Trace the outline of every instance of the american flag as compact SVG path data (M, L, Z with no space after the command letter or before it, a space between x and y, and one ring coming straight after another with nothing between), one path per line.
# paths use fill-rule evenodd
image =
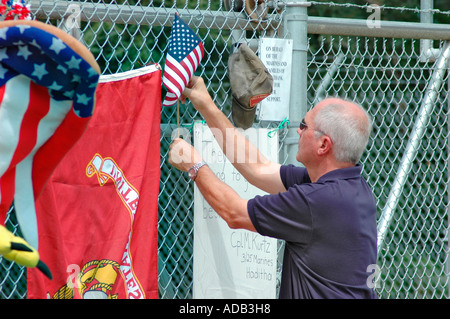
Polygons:
M181 20L176 14L169 39L169 47L166 60L163 79L163 83L166 87L168 91L163 102L163 106L171 106L179 99L187 84L197 68L204 55L204 49L203 44L197 35L190 29L188 25Z
M43 24L36 21L17 23L0 22L0 216L4 217L13 200L18 220L26 240L37 249L38 237L34 203L53 170L66 153L82 134L93 112L95 92L100 75L95 69L61 39L41 28Z

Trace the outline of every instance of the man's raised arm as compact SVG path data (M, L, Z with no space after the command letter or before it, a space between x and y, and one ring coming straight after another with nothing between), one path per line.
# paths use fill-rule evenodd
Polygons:
M189 99L197 110L201 113L219 145L228 159L239 172L253 185L269 193L277 193L285 190L280 177L280 164L269 161L238 129L236 129L229 119L218 108L212 99L207 89L203 79L200 77L193 77L183 93L182 100Z

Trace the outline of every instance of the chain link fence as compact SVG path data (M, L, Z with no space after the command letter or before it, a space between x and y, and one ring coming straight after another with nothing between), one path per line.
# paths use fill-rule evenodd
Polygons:
M308 5L308 36L304 39L307 50L307 96L302 97L308 109L321 99L328 96L339 96L355 100L362 104L374 118L374 130L368 148L363 157L364 173L376 196L380 226L377 292L380 298L448 298L448 269L448 153L449 63L445 56L446 41L438 40L421 41L420 36L396 35L386 35L386 28L360 23L377 23L380 15L368 21L372 9L382 10L381 17L390 13L433 14L450 25L449 11L375 7L343 3L311 1ZM196 72L204 78L217 105L229 117L231 112L231 96L226 63L235 43L245 41L257 50L258 39L265 37L288 38L285 21L293 2L228 0L166 1L47 1L31 0L31 9L37 19L56 25L77 37L92 51L105 75L139 68L150 63L158 63L163 67L174 13L178 12L204 42L206 56ZM193 188L189 179L168 164L168 148L171 142L171 133L177 124L176 108L163 108L161 115L161 176L159 198L159 289L161 298L192 298ZM26 269L0 259L0 298L26 298ZM341 12L342 6L354 13L345 29L333 27L334 18L324 19L313 15ZM191 105L180 105L180 123L188 128L201 117ZM12 208L7 221L8 227L20 234ZM255 126L277 128L280 123L255 121ZM285 146L287 129L281 128L280 132L280 150ZM405 23L402 27L413 34L417 24ZM429 32L439 39L441 30L429 28ZM291 76L300 76L295 70Z

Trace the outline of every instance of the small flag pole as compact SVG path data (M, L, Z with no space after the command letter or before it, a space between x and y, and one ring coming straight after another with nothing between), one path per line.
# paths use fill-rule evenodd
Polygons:
M181 136L180 135L179 131L180 125L180 111L179 113L180 108L179 104L179 100L177 100L177 137Z

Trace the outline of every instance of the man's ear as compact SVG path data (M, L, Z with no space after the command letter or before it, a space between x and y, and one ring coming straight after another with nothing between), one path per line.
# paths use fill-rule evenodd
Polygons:
M327 155L332 149L332 143L331 139L328 135L324 135L319 138L319 146L318 151L317 151L319 156Z

